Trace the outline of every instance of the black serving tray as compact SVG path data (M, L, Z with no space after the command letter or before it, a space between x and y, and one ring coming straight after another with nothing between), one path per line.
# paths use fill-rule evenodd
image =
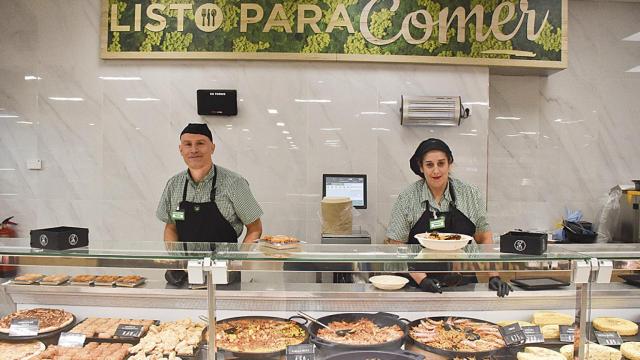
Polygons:
M139 343L140 339L146 335L148 331L143 333L140 338L131 337L109 338L90 337L86 337L85 344L90 342L107 343L125 343L135 345ZM159 325L161 321L157 320L153 320L153 325ZM79 322L76 326L82 324L86 319Z
M73 319L71 323L63 327L63 328L44 333L40 333L34 336L9 336L8 333L0 333L0 340L11 341L37 340L45 340L54 338L59 336L60 333L68 331L75 326L76 318L73 314ZM52 343L49 341L44 341L47 343Z
M571 284L554 278L546 277L542 277L540 278L516 279L512 279L511 282L517 286L525 290L546 290L555 289L568 286Z

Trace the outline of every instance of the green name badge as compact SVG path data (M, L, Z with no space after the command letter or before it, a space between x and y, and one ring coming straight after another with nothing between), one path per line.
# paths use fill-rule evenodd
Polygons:
M442 217L438 217L440 218L430 220L429 223L430 230L435 230L445 228L445 218L443 215Z
M185 213L182 211L173 211L171 214L171 218L174 220L184 220L185 218Z

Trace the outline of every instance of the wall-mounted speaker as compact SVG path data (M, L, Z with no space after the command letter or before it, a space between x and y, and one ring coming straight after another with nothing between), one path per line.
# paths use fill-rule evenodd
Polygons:
M197 109L199 115L224 115L228 116L237 115L238 111L237 104L237 90L213 90L201 89L197 91Z

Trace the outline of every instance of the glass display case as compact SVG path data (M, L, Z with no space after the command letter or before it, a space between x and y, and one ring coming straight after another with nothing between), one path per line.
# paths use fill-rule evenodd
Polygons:
M3 241L0 255L10 259L17 275L4 279L1 291L3 300L2 315L33 308L63 309L75 315L76 323L90 317L157 320L161 323L183 319L206 320L209 331L203 334L204 342L218 346L203 346L198 356L208 358L284 358L288 344L309 343L315 345L315 359L354 359L370 355L361 351L375 352L377 358L420 359L446 359L461 358L514 359L523 346L505 347L496 323L503 325L516 321L552 325L558 316L575 327L575 344L584 344L589 334L586 330L591 303L599 301L591 290L593 256L574 249L551 245L544 255L500 254L498 245L469 245L458 251L432 251L417 245L323 245L301 244L277 245L261 243L242 245L231 244L151 243L114 244L108 249L87 248L55 251L30 248L27 239ZM146 281L133 287L92 285L68 281L60 285L16 284L15 276L34 274L141 276ZM376 275L406 275L408 271L425 272L434 277L452 273L455 281L443 277L443 293L423 292L397 277L373 284L369 279ZM495 275L506 281L552 277L558 280L558 287L532 291L513 285L513 292L502 298L488 288L487 280ZM276 326L267 333L287 333L290 339L252 337L252 343L241 342L243 326L251 326ZM552 330L543 328L542 342L529 345L557 349L570 341L560 341ZM188 272L191 282L205 282L201 284L169 284L164 277L167 270ZM307 317L318 319L331 329L323 331L323 326L308 321ZM584 347L575 345L575 357L584 356ZM383 330L392 332L380 338L370 335ZM348 326L340 335L335 329L340 326ZM290 351L304 351L299 347L289 347ZM150 345L143 336L141 344ZM534 333L529 341L537 341Z

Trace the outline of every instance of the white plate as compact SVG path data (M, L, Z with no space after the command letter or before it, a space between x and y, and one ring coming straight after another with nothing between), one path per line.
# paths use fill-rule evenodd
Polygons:
M453 235L460 235L462 239L458 240L437 240L428 238L429 233L422 233L420 234L416 234L415 237L423 247L433 250L442 251L452 251L461 249L474 239L472 237L464 234L442 233L437 233L442 236Z
M400 289L406 285L410 281L403 277L392 275L380 275L369 278L369 281L377 288L384 290L396 290Z

